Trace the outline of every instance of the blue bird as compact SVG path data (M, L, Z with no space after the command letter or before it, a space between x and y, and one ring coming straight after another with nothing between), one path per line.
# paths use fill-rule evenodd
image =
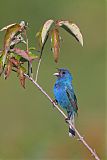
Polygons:
M62 108L66 109L68 117L67 120L70 120L74 126L74 119L75 115L77 112L78 108L77 103L77 99L75 94L74 91L72 84L72 76L69 71L68 69L61 68L57 70L59 71L58 72L53 74L53 75L57 76L57 79L54 86L54 92L55 100ZM73 137L75 136L75 132L73 128L70 125L69 130L69 136Z

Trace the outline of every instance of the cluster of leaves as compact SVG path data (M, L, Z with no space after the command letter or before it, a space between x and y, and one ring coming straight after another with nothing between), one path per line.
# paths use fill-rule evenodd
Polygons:
M5 33L3 43L3 49L1 50L0 57L0 75L3 73L6 80L9 76L12 70L16 72L20 80L21 85L24 87L25 87L25 78L24 74L26 71L25 67L22 65L26 62L32 63L33 60L37 59L37 57L36 55L31 53L28 47L27 39L27 35L26 31L28 26L28 24L23 21L21 21L20 24L17 23L9 25L1 29L0 31L5 31ZM26 46L26 50L23 50L19 48L16 48L16 45L20 43L24 43ZM25 42L24 38L25 36L26 40Z
M57 64L59 58L60 46L61 36L59 30L60 32L60 27L67 31L69 33L74 37L75 37L75 38L83 47L83 38L81 33L80 30L76 24L70 21L66 20L59 20L55 21L51 19L49 20L48 20L44 23L42 28L37 34L37 36L39 40L39 44L41 51L41 53L40 58L41 58L43 50L48 38L51 37L51 46L54 58L54 60Z
M28 23L21 21L19 24L17 23L12 24L5 27L0 30L1 31L5 31L4 39L3 44L3 48L0 52L0 75L4 74L5 79L7 79L12 71L15 71L17 74L20 80L21 85L24 87L25 87L25 78L26 68L24 67L24 63L27 62L28 62L28 68L27 73L28 71L29 76L31 76L31 72L32 68L31 68L33 59L34 60L39 59L39 61L40 62L44 48L45 45L49 37L51 37L51 46L53 53L55 63L56 62L58 62L60 50L60 44L61 38L59 30L61 26L64 29L74 37L75 37L76 40L79 41L82 46L83 46L83 38L79 28L78 27L75 23L65 20L59 20L55 21L50 19L51 20L47 20L43 25L41 29L36 35L38 38L39 45L40 49L40 56L38 59L38 56L34 53L32 53L30 47L29 49L28 44L27 33ZM20 43L24 43L26 47L27 48L22 50L22 49L18 47L17 49L16 45ZM37 73L38 73L39 67L37 69ZM37 76L38 74L36 74L36 79L37 81ZM37 50L34 48L33 46L34 50Z

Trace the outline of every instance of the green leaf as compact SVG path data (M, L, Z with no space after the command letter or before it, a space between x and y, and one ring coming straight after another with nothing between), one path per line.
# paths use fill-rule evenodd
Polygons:
M16 60L20 61L22 57L20 55L16 54L13 52L11 52L10 55L10 57L14 57Z
M33 60L38 58L38 57L34 52L33 54L30 50L29 55L30 59L32 59Z
M58 20L56 23L56 25L63 28L68 32L75 37L77 41L79 41L82 46L83 46L83 37L78 26L74 23L66 20L65 21L61 20Z
M25 73L26 72L26 68L22 66L20 66L20 69Z
M30 47L29 50L33 50L37 51L35 47Z

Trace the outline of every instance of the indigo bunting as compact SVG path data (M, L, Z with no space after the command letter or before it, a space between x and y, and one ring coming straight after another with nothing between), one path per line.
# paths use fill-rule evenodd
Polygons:
M68 118L66 119L69 120L70 120L74 126L74 119L75 115L77 112L78 108L77 103L77 99L75 94L74 91L72 84L72 76L69 71L70 70L61 68L57 70L59 71L58 72L53 74L53 75L57 76L57 79L54 86L54 92L55 100L62 108L66 109ZM70 125L69 130L69 136L74 137L75 135L75 131Z

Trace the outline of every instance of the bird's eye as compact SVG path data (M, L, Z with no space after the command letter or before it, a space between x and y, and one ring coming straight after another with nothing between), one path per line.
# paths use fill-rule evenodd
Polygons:
M63 74L65 74L64 70L62 73Z

